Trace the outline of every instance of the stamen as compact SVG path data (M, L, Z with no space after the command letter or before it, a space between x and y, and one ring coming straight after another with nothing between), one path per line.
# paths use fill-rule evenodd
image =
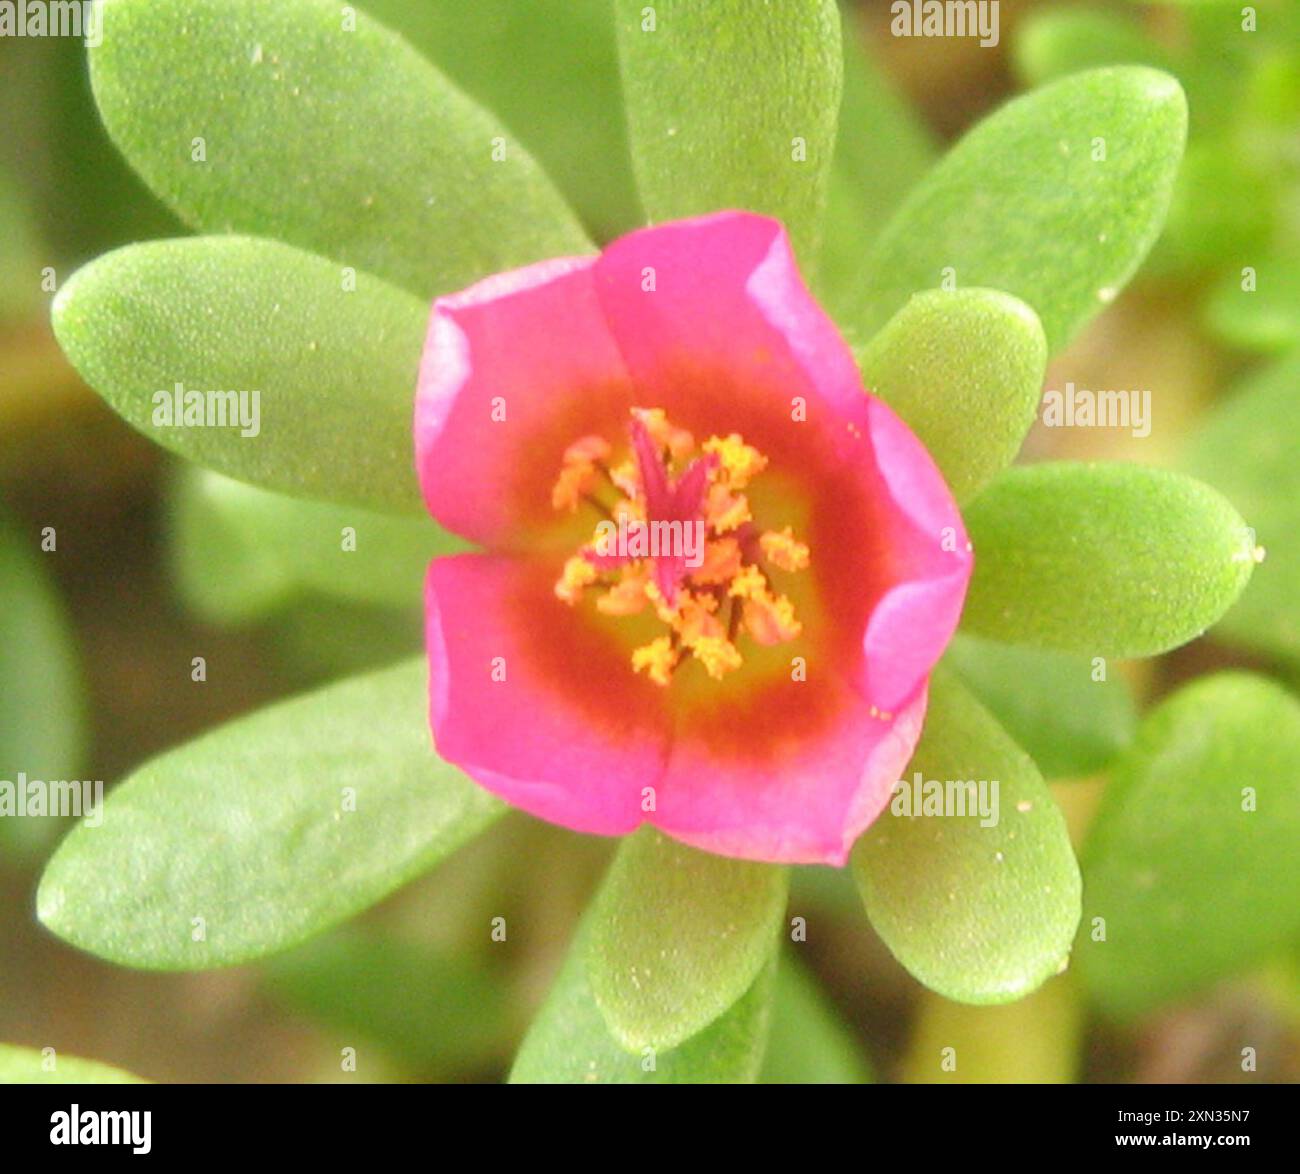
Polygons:
M661 636L634 651L632 657L632 666L634 671L645 670L652 681L662 686L668 685L677 663L677 655L668 636Z
M555 595L566 603L575 604L581 596L583 589L596 581L598 577L597 569L584 557L580 555L568 558L565 563L561 577L555 585Z
M606 461L612 448L604 438L597 436L586 436L571 444L564 453L561 473L552 492L552 504L555 509L566 509L570 512L575 512L578 504L591 491L599 474L596 463Z
M767 458L756 449L744 443L738 434L733 433L724 438L711 437L703 446L705 452L718 455L728 483L733 489L744 489L750 481L767 466Z
M744 489L766 468L767 458L736 433L708 437L698 450L691 432L674 426L661 409L633 409L627 456L612 463L613 445L599 436L583 437L567 448L552 496L553 507L573 511L584 501L607 519L642 526L662 526L666 533L699 537L690 549L666 550L653 544L612 551L594 541L566 561L554 593L570 606L578 605L588 588L597 588L596 609L607 616L639 615L649 605L668 631L632 651L631 668L664 687L684 661L693 658L714 681L740 668L744 660L737 639L742 631L757 644L770 645L795 640L803 630L790 599L775 589L768 568L791 574L809 567L809 548L795 537L790 527L758 533ZM602 482L620 495L611 509L595 492Z
M788 525L782 531L766 531L760 538L760 547L765 557L777 568L793 572L806 569L809 564L809 550L807 545L795 539Z

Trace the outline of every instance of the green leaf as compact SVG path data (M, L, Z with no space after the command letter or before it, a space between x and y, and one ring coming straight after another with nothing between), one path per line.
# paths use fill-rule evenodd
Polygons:
M1300 351L1248 377L1242 387L1207 414L1180 463L1192 475L1212 477L1229 499L1248 516L1267 555L1246 589L1215 630L1217 636L1270 655L1280 655L1300 662L1300 548L1294 538L1300 531L1300 466L1295 457L1295 437L1300 431Z
M240 237L208 237L136 244L101 257L76 273L54 299L53 324L59 343L77 370L128 422L174 452L229 475L284 492L388 509L420 509L412 456L411 417L428 310L419 300L365 274L357 274L353 290L334 263L272 241ZM221 425L222 416L208 415L206 426L176 426L170 409L178 383L187 392L251 393L243 399L253 426ZM236 407L237 397L227 394L224 403Z
M590 979L592 918L588 915L550 992L521 1045L509 1078L511 1083L690 1084L747 1084L757 1080L766 1044L775 960L770 960L739 999L709 1025L676 1048L661 1050L647 1044L632 1052L614 1038L593 993Z
M1136 724L1136 711L1131 691L1120 674L1097 677L1097 666L1086 656L1040 649L1019 648L959 633L946 652L946 661L1048 779L1092 775L1107 766L1131 741Z
M1152 261L1175 265L1198 275L1232 265L1239 273L1243 259L1259 258L1274 230L1276 194L1274 180L1233 140L1190 143L1169 210L1165 239ZM1288 275L1282 266L1269 267L1268 296L1255 303L1253 294L1244 300L1247 309L1263 311L1286 285ZM1240 292L1239 276L1233 287Z
M55 1054L53 1071L46 1069L46 1058L42 1051L32 1048L0 1044L0 1084L129 1084L148 1083L141 1078L100 1062Z
M329 0L189 0L107 0L102 44L90 52L92 84L101 115L112 138L151 188L188 223L204 232L232 231L274 237L385 278L423 297L463 287L490 273L591 248L575 217L534 161L494 116L476 106L398 36L365 16Z
M673 1049L720 1017L749 989L774 952L788 888L787 868L720 857L683 846L647 829L625 839L593 904L586 976L614 1037L627 1049Z
M429 868L486 827L505 807L434 755L427 720L426 665L422 657L281 703L217 729L144 765L107 797L100 827L83 823L63 841L47 868L37 895L37 913L47 927L72 944L118 964L152 969L192 970L234 964L292 946L356 914Z
M962 623L966 630L998 640L1105 657L1153 656L1193 639L1220 618L1245 587L1254 565L1254 535L1224 497L1202 483L1176 473L1133 464L1052 462L1008 469L968 507L964 516L975 551L975 566Z
M951 674L942 671L932 678L929 707L922 736L901 790L856 846L850 862L873 926L900 963L926 987L955 1001L980 1004L1003 1003L1023 997L1066 966L1080 911L1080 878L1062 815L1035 766L992 717ZM911 815L903 806L918 781L968 796L965 813ZM982 816L971 788L945 787L949 781L982 781L988 803Z
M1277 254L1249 267L1251 271L1248 276L1242 267L1231 272L1216 285L1207 307L1208 325L1225 341L1244 350L1277 355L1300 345L1300 255ZM1248 290L1242 287L1249 280L1253 288Z
M1199 679L1165 700L1144 721L1132 750L1117 766L1085 844L1086 925L1093 928L1079 939L1080 968L1092 994L1108 1011L1121 1016L1135 1015L1251 967L1294 941L1300 929L1300 702L1268 679L1233 671Z
M178 476L173 497L173 565L183 594L202 615L217 622L234 623L260 616L300 592L397 607L420 607L424 576L431 558L465 548L465 544L427 520L411 519L293 498L257 488L189 465Z
M46 783L77 778L85 764L84 695L75 645L63 607L47 572L58 553L40 553L36 536L28 537L6 513L0 511L0 784L19 785L21 776ZM43 852L65 821L57 816L0 816L0 862L27 859Z
M644 208L652 221L671 220L729 208L746 209L774 216L784 221L806 269L816 258L834 149L843 70L839 15L835 0L800 0L757 6L748 0L714 0L706 5L687 0L662 0L650 7L637 0L616 0L617 30L633 163Z
M1039 86L1080 70L1119 65L1142 65L1162 69L1170 69L1170 55L1132 19L1098 9L1073 8L1064 10L1040 9L1030 13L1017 26L1012 55L1016 72L1028 86Z
M782 958L777 971L768 1041L760 1082L767 1084L863 1084L872 1082L870 1069L851 1033L809 970L788 950Z
M508 1051L513 1018L506 988L497 973L466 958L387 935L345 928L266 962L262 984L279 1003L311 1019L333 1033L354 1041L359 1035L417 1072L438 1074L444 1080L473 1074L473 1069L488 1067Z
M866 385L893 407L929 450L959 503L972 497L1014 458L1034 419L1045 371L1047 352L1043 330L1033 311L1013 297L991 290L967 289L952 291L929 291L913 296L859 354Z
M422 0L363 0L362 7L398 31L472 98L497 115L537 159L599 240L618 235L643 222L631 167L614 29L614 12L609 0L564 0L558 3L520 3L516 0Z
M856 293L856 315L849 321L869 337L915 292L946 283L1001 289L1027 302L1040 317L1052 353L1058 350L1129 281L1158 236L1165 217L1186 134L1186 101L1175 78L1144 67L1115 67L1075 74L1012 101L974 127L915 188L880 236Z
M840 302L862 270L870 244L909 191L932 166L938 150L922 119L895 90L885 69L879 64L858 19L846 10L843 33L843 93L828 190L822 249L817 272L818 288L838 318L843 307Z

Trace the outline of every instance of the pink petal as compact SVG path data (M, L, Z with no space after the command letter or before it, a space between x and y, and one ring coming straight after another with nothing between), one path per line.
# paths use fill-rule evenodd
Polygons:
M570 258L548 261L488 278L460 293L436 300L420 368L414 424L417 470L428 510L444 526L470 540L499 548L522 545L530 533L557 527L549 496L568 444L585 435L624 436L633 401L624 364L609 332L591 280L596 258Z
M844 865L855 840L883 809L914 750L927 704L925 687L889 720L872 714L864 701L847 685L829 683L819 689L811 675L806 682L791 683L782 698L787 710L777 717L792 736L773 739L760 727L747 731L754 740L750 754L738 754L734 746L721 753L715 738L677 735L658 795L658 810L650 822L675 839L719 854L775 862ZM799 731L798 690L807 692L813 731ZM825 706L834 710L830 721L818 721Z
M656 784L662 772L668 730L663 691L630 671L627 650L583 613L553 597L554 562L492 555L465 554L437 559L431 564L426 585L427 644L430 658L432 727L438 753L509 803L545 819L586 833L624 834L642 822L642 788Z
M866 697L882 710L894 709L928 677L956 630L974 563L964 524L948 489L930 455L917 438L883 402L872 399L870 431L877 463L886 489L901 518L910 523L910 534L900 527L892 542L903 566L898 580L873 607L864 638L865 657L860 683Z
M862 442L845 427L851 422L866 423L861 380L850 352L799 276L785 230L778 221L748 213L726 212L639 231L612 243L596 262L595 281L611 329L643 403L665 408L673 422L704 436L736 429L778 463L782 454L801 452L812 433L846 456ZM807 400L807 422L792 421L792 400L797 395Z

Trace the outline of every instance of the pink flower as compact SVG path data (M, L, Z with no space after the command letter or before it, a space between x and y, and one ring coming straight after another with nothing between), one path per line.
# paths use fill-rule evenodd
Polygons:
M956 627L973 561L961 517L931 457L889 408L865 391L849 349L803 285L781 224L755 215L728 212L639 231L613 243L598 257L556 259L498 275L436 302L420 371L415 420L417 466L427 506L438 522L487 550L437 559L429 569L426 595L432 726L438 753L511 804L578 831L618 836L647 821L675 839L716 853L759 860L843 864L855 839L883 809L917 741L926 707L928 676Z

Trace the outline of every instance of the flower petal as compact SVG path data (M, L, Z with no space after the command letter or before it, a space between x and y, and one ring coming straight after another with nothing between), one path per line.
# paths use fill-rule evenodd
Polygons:
M733 428L779 463L782 453L803 452L811 431L845 456L862 443L845 425L866 420L861 380L850 351L800 278L786 233L779 221L749 213L725 212L638 231L612 243L595 263L595 283L610 326L641 401L664 409L673 422L705 436ZM795 420L795 397L805 400L806 420Z
M725 742L709 727L678 731L657 797L657 811L650 821L669 836L700 848L729 856L777 862L844 865L854 842L885 806L915 747L927 704L924 687L898 713L886 717L874 712L852 687L832 678L818 684L811 675L807 681L789 683L778 697L768 700L754 722L737 726Z
M426 583L427 638L431 678L431 720L438 753L512 805L576 830L604 834L626 834L642 823L642 788L658 784L666 753L668 724L663 691L630 671L626 646L582 610L562 604L551 591L555 570L552 560L465 553L433 561Z
M435 301L419 375L415 415L416 467L429 511L442 525L468 539L497 548L522 546L539 532L557 527L550 494L568 445L586 434L625 435L633 399L624 364L608 328L591 279L596 257L554 259L488 278L464 291Z
M864 639L864 660L860 683L866 698L885 711L897 707L927 677L956 631L974 562L963 521L948 488L929 453L891 409L874 397L871 401L870 430L878 471L899 515L911 523L910 528L898 527L891 543L898 562L897 580L873 606Z

